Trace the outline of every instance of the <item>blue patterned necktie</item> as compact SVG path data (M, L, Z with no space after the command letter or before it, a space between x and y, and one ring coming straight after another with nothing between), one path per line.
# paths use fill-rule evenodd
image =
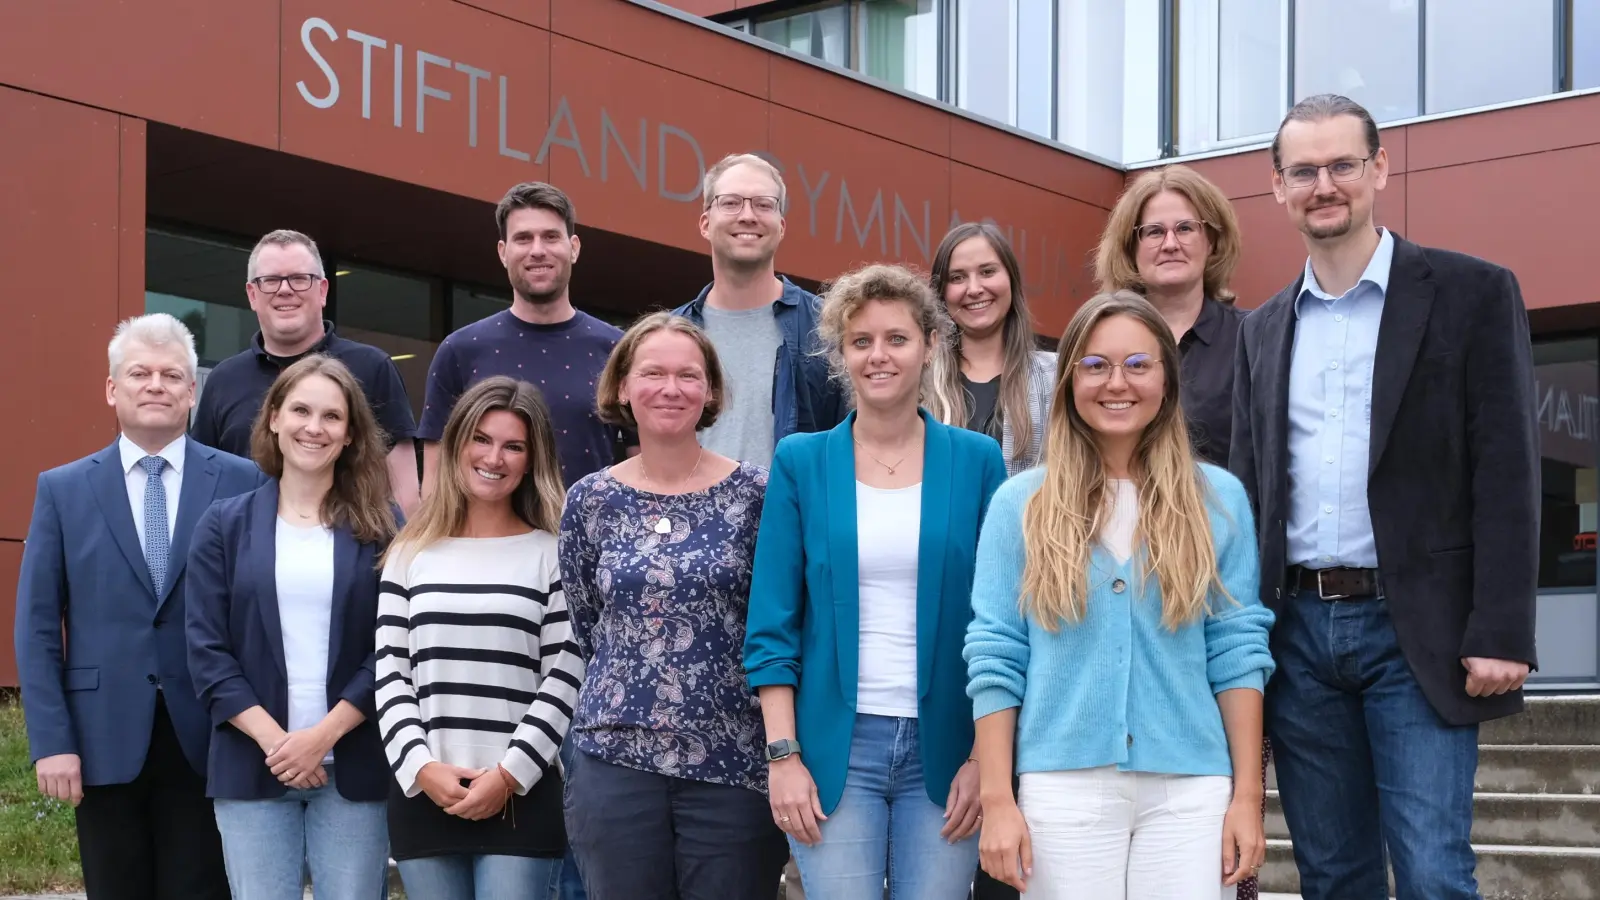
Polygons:
M144 502L144 554L154 589L159 598L166 584L170 545L166 494L161 475L167 462L161 456L147 456L138 461L147 474Z

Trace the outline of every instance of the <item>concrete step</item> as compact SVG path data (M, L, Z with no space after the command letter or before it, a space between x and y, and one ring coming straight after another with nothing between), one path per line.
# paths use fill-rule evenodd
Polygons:
M1526 712L1486 723L1480 728L1480 743L1500 745L1519 744L1568 745L1600 745L1600 695L1554 695L1528 697Z
M1600 895L1600 848L1560 848L1474 844L1477 857L1477 879L1483 900L1590 900ZM1269 838L1267 858L1259 877L1260 891L1293 895L1299 893L1299 879L1288 840Z
M1474 799L1473 842L1494 845L1564 847L1600 847L1600 795L1478 793ZM1278 791L1268 791L1265 826L1267 837L1288 839L1289 835L1282 813Z
M1475 785L1476 791L1494 793L1565 794L1583 794L1600 793L1600 745L1577 745L1487 744L1480 746ZM1274 768L1268 767L1268 789L1276 789L1278 785Z

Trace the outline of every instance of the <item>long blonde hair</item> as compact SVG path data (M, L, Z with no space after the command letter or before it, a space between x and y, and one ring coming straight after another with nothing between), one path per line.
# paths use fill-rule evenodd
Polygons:
M1160 588L1163 624L1172 631L1210 612L1213 593L1228 597L1219 577L1206 500L1209 488L1192 451L1178 396L1180 385L1179 353L1170 330L1154 307L1138 294L1125 290L1093 296L1073 317L1060 343L1057 380L1046 436L1046 463L1043 484L1024 506L1025 559L1020 606L1048 631L1055 631L1063 621L1076 624L1084 618L1089 590L1088 573L1093 544L1110 517L1107 480L1096 435L1077 410L1073 390L1077 361L1083 357L1093 328L1111 317L1126 316L1145 326L1158 342L1164 390L1162 405L1138 441L1131 467L1139 504L1140 577L1154 576Z
M946 296L951 258L956 247L973 237L985 239L1000 261L1010 283L1010 305L1002 326L1003 357L997 411L991 436L1001 440L1005 424L1012 426L1014 462L1030 458L1034 434L1028 406L1034 346L1034 321L1028 309L1020 267L1010 243L997 227L987 222L965 222L951 229L938 247L932 267L931 284L941 306L948 312ZM934 417L943 423L965 428L969 414L967 392L961 383L962 335L960 327L952 327L946 339L937 343L931 365L932 390L927 405Z
M417 514L404 525L391 547L408 559L440 540L460 536L466 525L469 494L461 462L462 451L489 412L504 410L519 416L528 431L528 469L510 497L513 512L529 526L557 535L565 499L550 413L537 388L527 382L504 376L494 376L475 384L458 398L442 434L436 482L423 500Z

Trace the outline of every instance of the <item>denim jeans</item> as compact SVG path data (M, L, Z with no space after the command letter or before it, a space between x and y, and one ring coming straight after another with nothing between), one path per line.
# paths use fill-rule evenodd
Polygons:
M558 900L588 900L575 855L569 843L567 851L552 877L552 896ZM575 744L569 731L559 751L562 767L570 784L570 773L574 762Z
M1398 900L1449 900L1478 897L1470 839L1478 726L1451 726L1441 719L1426 700L1403 655L1383 598L1325 601L1309 591L1292 592L1271 638L1277 669L1267 688L1266 710L1281 799L1306 900L1382 900L1387 897L1386 854L1393 863Z
M945 823L943 807L930 800L924 784L917 719L856 714L847 776L841 802L820 826L822 841L812 847L790 840L802 877L808 900L881 900L887 880L891 900L966 900L978 861L978 839L975 835L952 845L939 834Z
M288 791L282 798L263 800L214 800L214 811L221 836L228 879L234 900L302 900L303 878L308 864L317 900L371 900L386 893L388 850L386 804L382 801L356 802L345 799L335 791L335 767L327 765L328 784L318 789Z
M566 824L569 841L581 867L585 887L593 900L775 900L786 855L786 843L773 819L767 796L754 789L691 780L615 765L580 751L576 755L567 784Z
M551 900L549 889L560 866L561 859L495 855L448 855L403 860L397 863L407 896L421 900Z

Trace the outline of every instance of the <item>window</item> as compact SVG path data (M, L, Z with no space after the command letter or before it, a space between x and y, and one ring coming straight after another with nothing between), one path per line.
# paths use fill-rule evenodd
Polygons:
M1295 101L1320 93L1340 93L1365 106L1379 123L1418 116L1418 0L1295 0Z
M758 37L810 56L842 67L849 65L847 36L849 21L849 10L847 4L839 4L755 23L754 34Z
M1572 88L1581 89L1600 87L1600 0L1572 0L1572 12L1570 41Z
M937 97L939 92L938 51L938 18L935 0L867 0L859 5L857 67L864 74L928 97Z
M1217 119L1216 137L1222 141L1274 132L1285 112L1283 48L1284 30L1279 0L1219 0L1218 18Z
M457 285L452 288L452 302L450 330L454 331L502 311L509 309L512 300L504 291L494 291Z
M1013 61L1015 57L1012 3L1007 0L989 0L983 4L968 1L959 3L957 54L957 104L962 108L979 115L1008 124L1014 121L1012 111Z
M333 296L338 331L343 337L375 346L389 353L400 373L415 415L420 416L425 394L427 371L438 345L442 323L442 285L433 279L391 272L370 267L346 264L337 268Z
M1453 0L1447 5L1435 2L1428 7L1425 64L1427 113L1451 111L1538 96L1555 92L1554 55L1555 9L1549 2L1507 2L1503 0Z
M1054 45L1055 41L1054 12L1055 0L1016 0L1016 64L1014 76L1016 103L1015 125L1024 130L1046 137L1053 136Z
M1159 59L1149 50L1159 42L1160 0L1128 0L1124 3L1105 3L1098 0L1057 0L1057 141L1109 159L1149 159L1158 157Z
M1593 338L1536 344L1534 350L1537 407L1542 460L1541 465L1540 587L1591 587L1596 585L1597 467L1600 455L1600 367L1597 363L1597 343Z
M247 348L258 328L257 317L249 307L246 284L249 248L222 241L182 235L152 228L146 232L146 313L166 312L182 321L194 335L201 366L207 370L222 360Z

